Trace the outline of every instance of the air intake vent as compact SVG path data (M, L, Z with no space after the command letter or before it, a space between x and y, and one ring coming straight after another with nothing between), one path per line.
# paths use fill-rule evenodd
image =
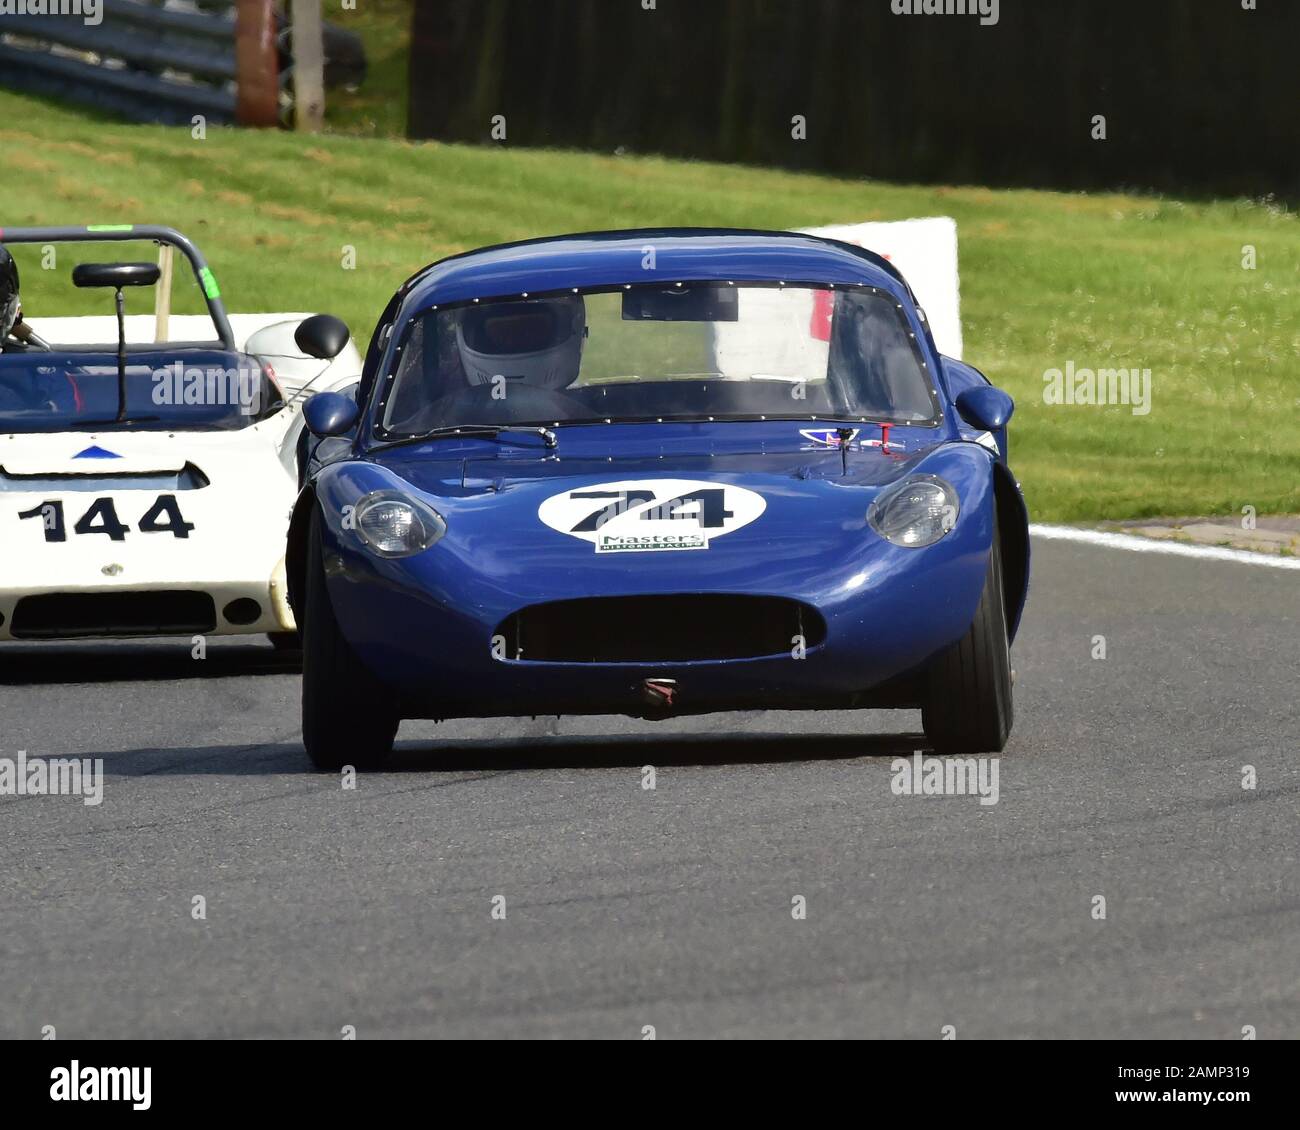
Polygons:
M800 636L808 650L824 642L826 629L820 614L811 607L790 599L727 594L685 594L577 599L530 606L508 617L496 632L506 640L507 659L540 662L596 663L656 663L745 659L790 654Z
M0 491L15 492L62 491L99 492L133 490L165 491L198 490L210 485L204 472L188 462L182 471L105 473L101 470L83 473L19 474L0 467Z
M217 626L213 599L206 593L186 591L136 592L47 594L22 598L16 605L11 628L12 636L22 639L68 639L105 636L122 637L189 634L210 632Z

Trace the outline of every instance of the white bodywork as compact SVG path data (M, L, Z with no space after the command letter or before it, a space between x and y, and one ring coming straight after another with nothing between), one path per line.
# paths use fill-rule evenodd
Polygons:
M212 598L213 621L204 634L268 633L295 629L286 597L284 562L288 522L297 491L296 447L302 430L301 404L314 392L343 387L359 379L362 360L353 342L329 364L300 354L292 334L305 313L230 315L237 348L270 366L289 403L273 415L239 430L185 431L73 431L0 435L0 639L30 638L28 632L13 633L15 607L24 597L57 594L198 592ZM44 339L57 346L116 342L116 319L94 316L78 318L32 318L31 325ZM139 523L163 495L173 495L183 521L194 526L181 538L170 528L142 531ZM74 532L75 525L99 499L107 499L127 534L119 541L100 531ZM171 341L211 341L216 332L206 316L172 316L168 336ZM129 342L153 342L155 323L153 316L128 317ZM233 623L223 611L235 600L257 602L258 615ZM63 540L46 537L55 523L52 503L61 503ZM77 456L90 448L101 448L117 458ZM93 634L132 636L155 634L134 629ZM91 633L76 631L39 638L83 637ZM164 511L160 523L167 528L171 515Z

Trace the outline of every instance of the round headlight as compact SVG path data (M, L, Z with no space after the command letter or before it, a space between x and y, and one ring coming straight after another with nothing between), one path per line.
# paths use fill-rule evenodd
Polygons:
M369 547L383 557L402 557L419 553L435 544L446 532L446 522L436 511L421 502L393 492L379 491L364 496L355 506L353 517L356 530Z
M884 489L870 505L867 515L869 524L881 536L893 544L910 548L921 548L937 542L955 525L959 511L959 501L955 489L943 479L933 475L914 475Z

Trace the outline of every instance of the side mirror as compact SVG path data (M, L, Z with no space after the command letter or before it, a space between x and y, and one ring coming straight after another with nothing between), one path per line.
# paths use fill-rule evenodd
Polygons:
M314 395L306 403L303 409L304 422L311 433L322 438L344 434L356 424L361 411L355 400L336 392L322 392Z
M956 408L966 422L984 431L997 431L1004 428L1014 413L1014 402L1010 395L998 388L989 386L981 386L966 389L956 397Z
M350 332L346 324L339 319L329 315L321 314L304 319L295 330L294 339L299 349L308 356L323 360L331 360L339 355L350 341Z
M79 288L115 288L151 286L158 282L161 273L158 264L142 263L88 263L75 266L72 276L74 285Z

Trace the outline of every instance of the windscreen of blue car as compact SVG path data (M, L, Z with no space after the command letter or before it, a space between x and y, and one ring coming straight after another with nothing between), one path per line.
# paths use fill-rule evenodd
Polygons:
M0 354L0 430L16 433L122 428L137 429L233 430L248 426L281 406L280 392L259 363L252 357L218 351L196 350L185 352L130 353L127 358L124 419L119 421L119 370L115 353L80 353L29 351Z
M439 428L473 424L548 424L605 421L768 419L847 419L930 425L939 420L939 402L916 341L893 297L870 289L700 283L637 286L471 303L426 312L409 325L383 393L378 418L379 435L394 440Z

